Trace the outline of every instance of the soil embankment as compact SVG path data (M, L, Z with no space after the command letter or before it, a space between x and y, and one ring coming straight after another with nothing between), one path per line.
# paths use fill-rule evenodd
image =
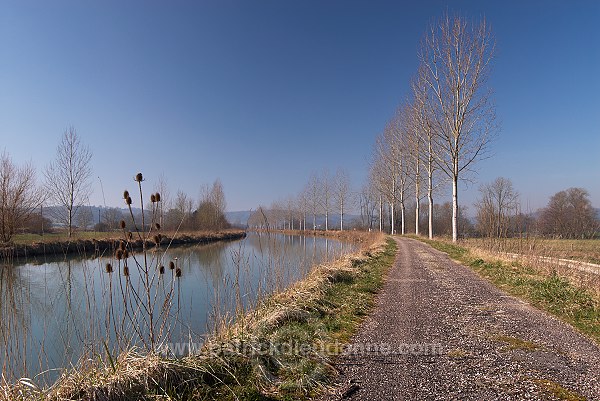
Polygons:
M19 244L8 247L0 248L0 255L6 258L17 258L37 256L60 256L70 254L78 254L90 257L97 256L114 251L118 246L121 239L115 238L101 238L99 239L79 239L67 241L44 242L29 244ZM234 240L244 238L246 234L244 230L227 230L216 232L204 232L169 235L162 235L160 242L160 246L168 246L190 244L199 244L225 240ZM133 238L130 242L133 249L140 249L144 246L142 240ZM155 247L156 243L152 238L146 241L147 247Z

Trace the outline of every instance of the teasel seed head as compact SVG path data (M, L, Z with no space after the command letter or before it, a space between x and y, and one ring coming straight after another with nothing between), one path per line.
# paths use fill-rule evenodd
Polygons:
M125 229L126 227L126 223L123 219L122 221L121 219L120 224L121 229Z
M128 190L125 190L123 194L123 198L125 199L129 198L130 195L129 194Z
M133 234L130 230L127 234L127 238L130 242L131 241L133 237Z
M157 245L160 244L161 240L161 238L159 234L155 235L154 234L153 240L154 238L154 241Z
M173 261L170 261L169 263L169 267L171 270L175 269L175 265Z
M127 277L129 276L129 268L128 266L124 266L123 269L123 275Z
M123 250L119 248L119 249L116 250L115 255L115 256L117 260L121 260L123 257Z
M159 223L155 223L155 227L158 231L159 230L161 229L161 225Z
M155 203L156 201L155 194L151 194L150 197L150 199L151 203Z
M155 193L155 196L156 202L160 202L161 200L161 198L160 193L156 192L158 193Z
M132 200L131 197L127 197L126 199L126 203L127 205L131 205L132 204Z
M141 172L139 173L137 173L135 177L135 181L138 182L142 182L143 180L143 176Z
M111 273L113 272L113 268L111 263L106 263L105 270L107 273Z
M159 268L159 274L164 274L165 270L164 266L162 265L160 265Z
M121 241L119 243L119 250L120 248L123 252L126 248L125 242Z
M175 276L177 277L181 277L182 273L182 272L181 268L177 268L175 271Z
M123 258L126 259L129 257L129 252L126 248L124 251L123 249Z

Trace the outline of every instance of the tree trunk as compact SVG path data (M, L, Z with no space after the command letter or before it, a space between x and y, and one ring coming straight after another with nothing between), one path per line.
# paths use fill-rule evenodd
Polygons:
M419 178L420 171L419 166L420 162L417 162L417 166L415 180L415 197L416 201L415 216L415 235L419 235L419 228L420 206L420 176Z
M343 224L344 208L344 204L343 199L340 204L340 231L343 231Z
M391 204L391 234L394 235L395 233L395 204L393 201Z
M383 230L383 207L382 198L380 195L379 204L379 231L382 232Z
M402 199L401 204L401 234L404 235L405 233L405 209L404 202Z
M457 243L458 237L458 190L457 186L458 182L458 176L456 173L452 178L452 200L453 204L452 219L452 241Z
M428 191L428 233L429 239L433 239L433 201L432 190L431 185ZM431 181L431 176L430 179Z

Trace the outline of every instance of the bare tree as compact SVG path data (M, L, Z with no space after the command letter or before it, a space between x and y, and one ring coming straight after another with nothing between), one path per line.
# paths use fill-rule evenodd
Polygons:
M373 225L375 221L375 216L377 205L377 191L374 184L374 180L370 178L367 183L364 184L362 188L357 194L357 202L360 208L361 224L362 226L370 231L373 229Z
M437 166L435 162L435 155L440 153L436 148L435 134L433 124L433 119L429 105L427 85L424 77L425 71L421 66L418 76L411 82L411 88L413 93L412 112L412 117L411 121L416 133L416 139L422 146L422 150L416 154L420 162L416 165L422 164L425 169L427 179L428 221L428 238L433 239L433 206L434 176L437 170ZM417 193L417 208L420 198ZM417 177L420 177L417 171ZM418 210L415 215L418 216ZM416 225L418 227L418 219Z
M512 218L518 214L518 202L519 194L514 188L510 180L499 176L493 183L482 185L479 189L482 198L476 203L477 213L477 222L479 231L489 238L495 237L500 238L506 237L508 234Z
M183 191L179 190L176 195L174 201L173 199L172 207L165 216L166 224L168 229L177 231L181 229L189 229L191 225L191 215L193 208L193 200Z
M124 219L129 220L130 219L125 218L121 209L113 207L103 209L102 221L104 224L104 228L110 231L115 230L119 228L120 221ZM130 226L133 226L133 221L130 221Z
M328 223L329 219L329 213L331 209L333 190L332 183L327 170L324 170L319 181L320 185L320 190L321 194L320 198L321 202L321 208L324 214L325 218L325 231L328 231L329 227Z
M165 209L167 212L170 208L170 199L167 181L163 173L161 173L156 184L155 188L155 192L159 194L161 200L158 204L158 221L161 226L163 226L165 221Z
M309 206L310 204L310 200L309 195L306 189L304 189L298 194L297 199L297 207L299 212L301 216L300 218L301 222L301 228L304 232L306 229L306 225L307 215L310 210Z
M94 225L94 218L91 206L90 208L89 206L86 207L82 207L79 211L76 216L76 223L78 226L80 228L87 231Z
M336 202L339 207L340 217L340 231L343 231L343 225L344 221L345 209L349 200L350 182L349 177L347 171L342 169L338 169L335 176L334 183L334 194Z
M219 230L229 225L225 217L225 210L227 207L227 202L225 198L225 192L220 180L217 178L204 198L202 202L206 205L210 205L213 207L209 208L208 219L210 228Z
M305 190L308 196L309 204L309 209L312 215L313 219L313 230L316 230L317 227L316 222L316 218L320 208L321 200L321 184L318 175L314 172L310 177Z
M453 208L452 224L453 230L452 237L455 242L458 237L458 181L464 171L468 169L472 163L481 158L495 130L495 108L492 101L491 92L486 86L494 53L495 43L485 19L478 24L468 22L459 16L452 18L446 15L436 24L432 24L423 42L419 56L422 70L421 76L424 84L430 93L428 105L432 119L437 145L440 151L436 156L439 167L451 179Z
M0 156L0 242L10 242L13 236L19 228L25 225L33 213L43 202L43 197L42 192L36 187L35 172L32 166L28 164L21 166L15 165L7 153L3 152Z
M69 238L73 234L73 220L79 208L87 202L91 191L91 183L90 179L92 174L91 163L92 152L82 144L75 128L71 126L64 133L57 149L57 155L55 161L49 164L45 171L46 185L49 197L54 204L61 207L63 212L58 216L67 227Z
M600 224L589 199L589 193L584 188L571 188L554 194L550 199L546 208L542 209L539 219L540 228L543 233L558 238L580 238L593 237L596 230L600 229Z
M371 171L373 182L379 194L379 202L380 232L385 228L383 223L384 209L383 200L385 200L389 206L390 222L390 233L395 235L395 218L396 206L398 198L398 185L400 172L398 168L398 161L401 155L397 153L398 148L395 146L393 132L391 128L391 123L387 123L383 135L379 136L376 141L375 156Z
M406 116L400 108L396 115L386 126L383 133L376 141L375 155L375 159L371 169L371 175L374 183L378 191L385 199L389 205L390 213L390 233L395 234L396 206L400 205L401 227L401 233L405 234L406 225L405 212L406 209L405 205L408 181L408 154L406 136L407 135ZM380 202L380 217L384 214L382 202Z

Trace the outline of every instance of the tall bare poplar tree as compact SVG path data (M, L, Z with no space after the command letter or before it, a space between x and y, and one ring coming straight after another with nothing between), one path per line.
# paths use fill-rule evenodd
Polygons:
M484 20L477 24L468 22L465 18L446 16L431 26L424 39L419 56L423 71L422 78L431 94L429 104L437 142L440 152L435 156L440 168L451 179L453 206L452 229L453 242L458 238L458 180L472 163L481 158L496 128L495 121L495 108L491 98L491 90L486 86L494 53L495 45L490 29Z
M340 231L343 231L343 226L345 211L346 210L349 196L350 186L350 182L347 171L343 169L339 169L335 175L334 184L334 193L337 204L339 206L340 218Z
M322 196L321 189L321 185L319 177L315 172L310 177L306 187L306 192L308 196L309 204L309 209L312 215L313 219L313 230L316 230L316 221L317 215L319 211L319 207L321 203Z
M68 236L72 237L73 227L73 220L79 208L88 200L91 190L91 177L92 173L91 164L92 154L88 147L82 144L75 128L71 126L64 133L57 149L56 159L48 165L45 171L46 187L50 199L54 204L63 208L58 217L68 228Z
M436 148L435 135L429 102L429 92L423 76L424 71L421 67L419 73L411 83L412 90L414 99L412 105L412 124L417 133L416 137L418 141L422 143L422 149L418 156L421 163L425 169L427 177L428 220L428 238L433 239L433 206L434 176L437 170L437 165L435 162L435 156L438 152ZM416 225L418 228L418 210L416 214L417 221Z
M328 171L324 170L321 176L320 182L321 188L321 207L325 217L325 231L328 231L329 227L328 220L329 222L329 213L331 209L331 205L333 190L332 183Z

